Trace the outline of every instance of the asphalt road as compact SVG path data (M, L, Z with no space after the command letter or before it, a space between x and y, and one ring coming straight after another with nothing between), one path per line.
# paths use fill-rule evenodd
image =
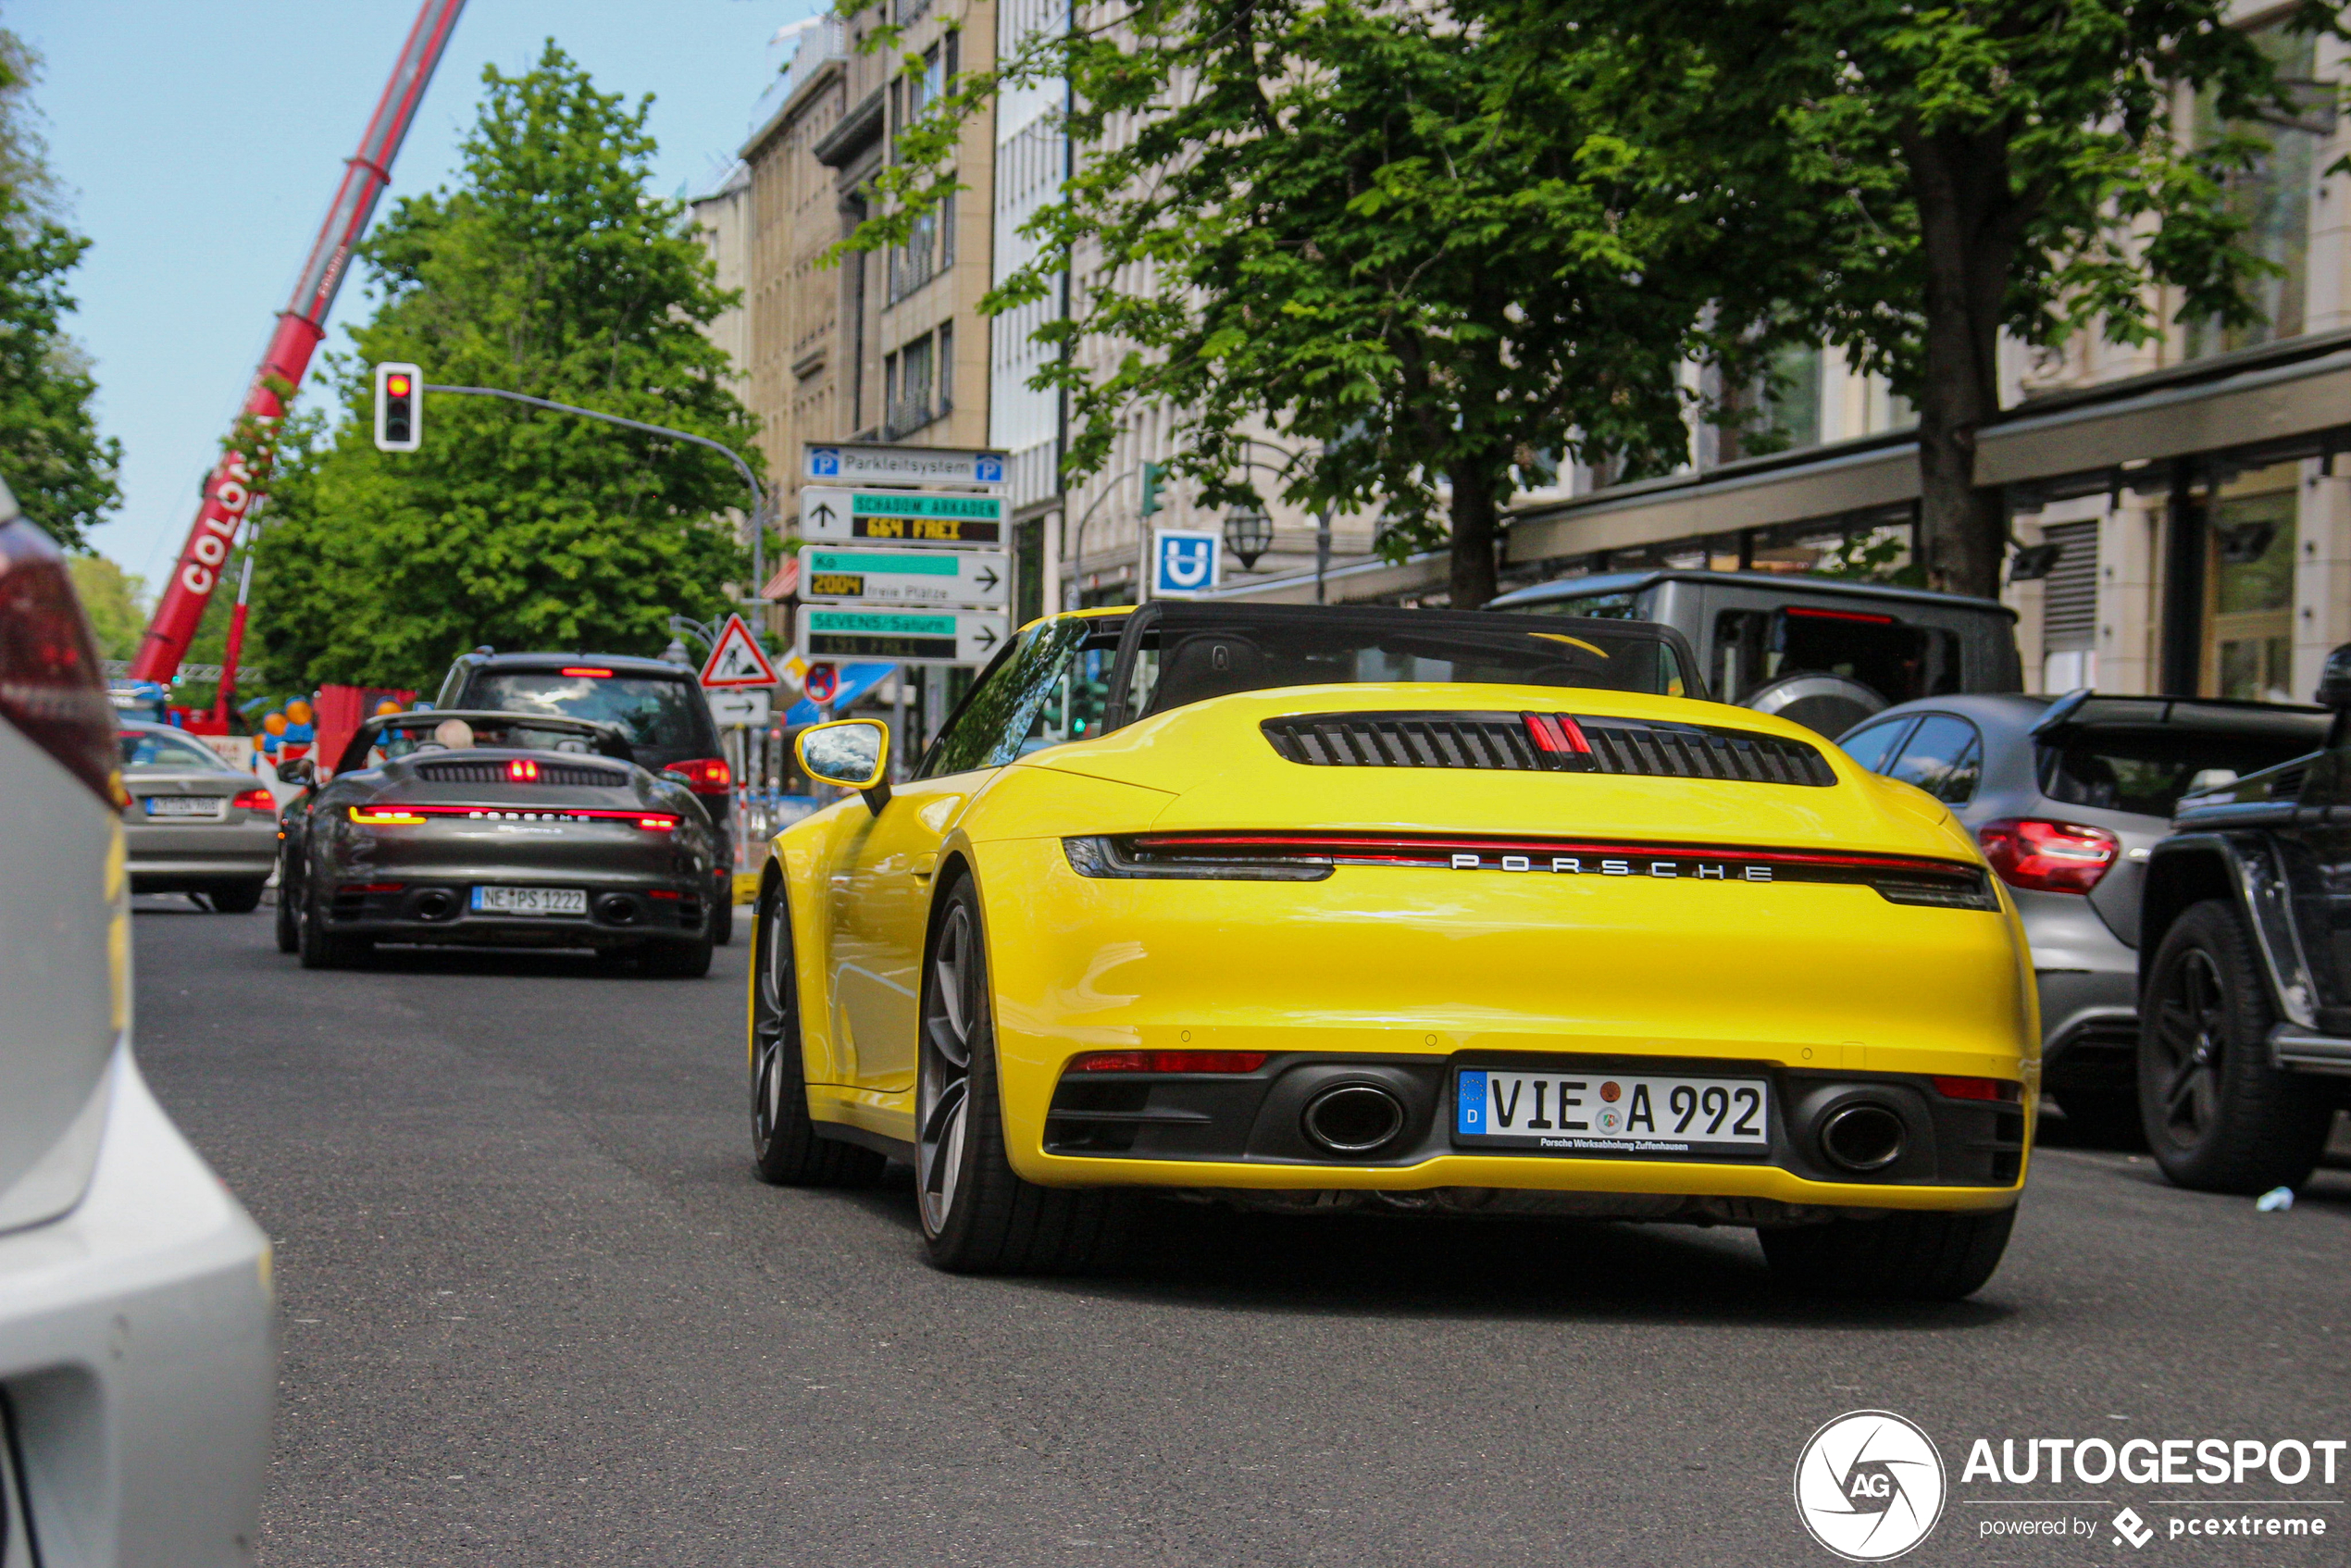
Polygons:
M2290 1213L2170 1188L2142 1158L2044 1147L2007 1264L1975 1301L1941 1308L1826 1304L1775 1292L1748 1232L1464 1221L1274 1219L1177 1209L1153 1224L1138 1262L1114 1278L1051 1282L945 1277L924 1263L907 1182L864 1193L776 1190L753 1179L746 1152L740 944L701 982L605 974L585 958L392 952L361 972L305 974L271 946L269 917L198 915L178 899L140 899L138 1051L163 1101L275 1239L282 1318L282 1401L260 1552L264 1564L1210 1564L1324 1565L1832 1563L1800 1529L1790 1490L1797 1454L1821 1423L1860 1407L1897 1411L1933 1436L1950 1472L1949 1508L1909 1562L2342 1562L2351 1549L2351 1462L2330 1486L2008 1486L1960 1477L1974 1438L2351 1438L2351 1160L2321 1175ZM2166 1538L2167 1519L2280 1511L2331 1521L2326 1540ZM2098 1526L2084 1538L1985 1537L1988 1521L2075 1515ZM2111 1538L2104 1520L2128 1502L2159 1530L2142 1553Z

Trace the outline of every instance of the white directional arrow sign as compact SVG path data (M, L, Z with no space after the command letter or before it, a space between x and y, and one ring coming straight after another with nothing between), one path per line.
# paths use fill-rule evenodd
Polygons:
M1009 603L1010 561L1006 553L989 551L844 548L809 544L800 553L801 596L804 602L948 607L1001 608Z
M810 485L800 492L800 534L808 541L949 546L997 546L1003 542L1005 502L995 496L842 489Z
M1012 632L1007 616L998 613L964 610L887 610L807 605L798 615L798 653L810 662L885 660L919 665L984 665L1000 650Z

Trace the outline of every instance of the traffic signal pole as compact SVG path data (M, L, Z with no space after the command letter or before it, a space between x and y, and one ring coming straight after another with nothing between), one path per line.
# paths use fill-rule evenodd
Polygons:
M129 673L137 679L168 683L184 659L247 510L266 488L278 429L320 340L355 249L390 179L390 170L464 6L464 0L422 0L416 21L339 189L247 394L222 457L205 483L202 504Z

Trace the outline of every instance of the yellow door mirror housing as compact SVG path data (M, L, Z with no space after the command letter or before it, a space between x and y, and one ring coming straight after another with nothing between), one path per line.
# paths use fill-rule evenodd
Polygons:
M890 796L886 779L889 753L889 727L876 719L852 718L813 726L800 732L794 748L802 771L815 780L864 791L869 808L877 815Z

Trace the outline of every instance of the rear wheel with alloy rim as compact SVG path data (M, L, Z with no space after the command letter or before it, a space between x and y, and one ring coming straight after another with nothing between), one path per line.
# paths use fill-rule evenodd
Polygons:
M1060 1273L1097 1267L1110 1259L1124 1231L1128 1204L1126 1194L1044 1188L1024 1180L1012 1168L1005 1151L983 930L975 887L963 879L948 894L938 921L923 992L916 1093L917 1150L916 1182L921 1222L930 1259L943 1270L977 1273Z
M753 927L751 1075L753 1150L757 1175L772 1184L797 1186L867 1185L879 1176L885 1161L877 1152L820 1137L808 1112L790 926L781 880L771 879L761 896Z
M2249 933L2233 904L2211 899L2190 907L2170 928L2151 967L2142 1017L2138 1075L2141 1114L2152 1151L2165 1174L2181 1186L2209 1191L2248 1194L2307 1181L2324 1147L2333 1105L2322 1084L2270 1064L2268 1037L2276 1018Z

